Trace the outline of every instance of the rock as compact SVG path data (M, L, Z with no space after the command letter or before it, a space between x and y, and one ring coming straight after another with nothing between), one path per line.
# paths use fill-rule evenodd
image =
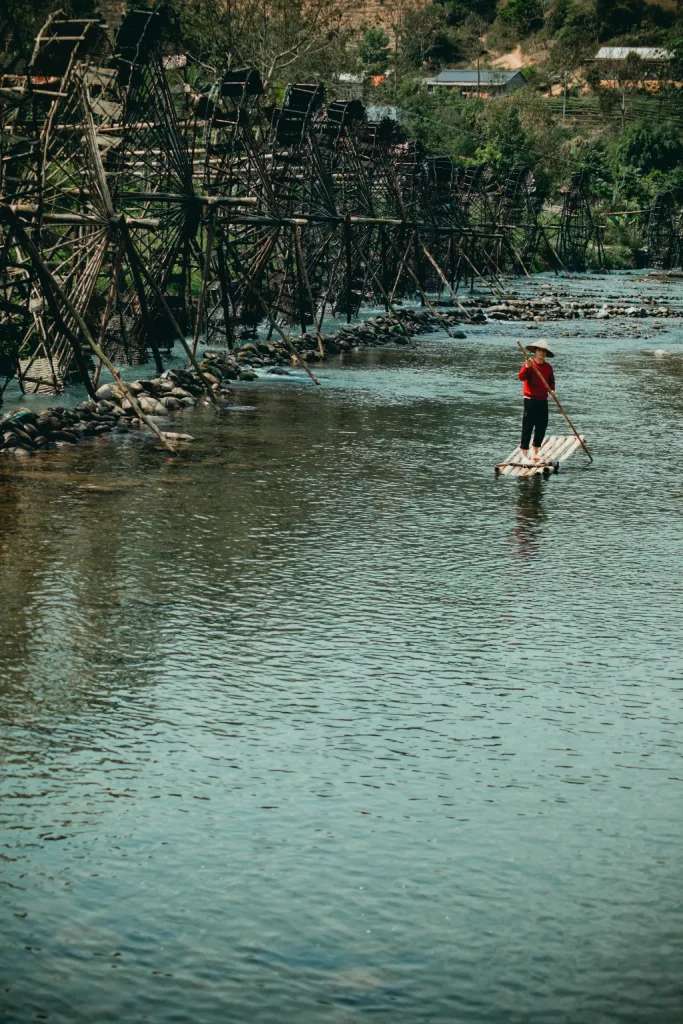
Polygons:
M57 430L50 433L49 438L52 441L59 441L71 444L76 444L78 440L77 435L69 431L63 430Z
M164 397L165 398L160 399L160 404L166 409L170 411L175 411L182 408L181 402L176 398L169 395Z
M111 401L117 394L117 390L114 384L107 383L98 388L95 394L97 401Z
M245 369L240 371L239 380L247 382L254 381L258 379L258 375L252 370Z
M172 442L190 442L196 440L193 436L188 434L165 431L161 433L165 440Z
M38 421L37 428L41 435L48 435L51 431L59 429L60 425L60 421L58 417L48 414L42 414Z
M138 398L139 405L142 411L147 415L164 415L166 411L165 406L156 399L144 394Z

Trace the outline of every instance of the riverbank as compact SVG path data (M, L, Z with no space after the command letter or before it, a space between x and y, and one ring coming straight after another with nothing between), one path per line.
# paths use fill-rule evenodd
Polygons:
M324 333L274 339L258 338L233 349L205 349L197 367L175 367L153 377L132 380L121 386L115 382L102 384L93 399L87 399L69 407L55 405L41 411L32 411L29 398L0 419L0 454L21 456L73 444L109 434L138 433L145 429L140 412L174 445L192 441L192 436L178 431L182 413L209 399L220 408L229 407L233 385L256 381L261 375L284 376L303 367L315 369L331 359L368 349L406 345L439 331L456 340L464 340L471 329L488 324L519 323L525 331L554 330L560 322L589 321L608 322L610 331L635 337L664 331L667 323L683 318L679 279L653 273L644 277L611 275L577 275L507 280L505 292L498 296L487 293L463 294L454 300L441 298L430 308L403 307L348 324L330 324ZM612 293L610 281L626 280L634 294ZM579 323L572 325L573 337L581 335Z
M53 406L39 413L23 406L0 418L0 453L24 456L110 434L124 434L145 428L140 412L159 430L163 439L172 444L191 441L191 435L160 429L169 425L169 419L209 398L220 407L230 400L230 383L256 380L259 370L281 375L287 366L305 366L339 354L371 347L409 344L412 338L439 330L448 331L451 337L465 338L464 332L453 329L460 319L455 312L403 308L391 314L379 315L358 323L345 325L333 334L316 337L310 335L279 341L261 341L249 342L232 351L206 350L196 367L170 369L155 378L106 383L99 387L94 398L80 402L72 408ZM469 322L482 322L484 316L473 312L467 316Z

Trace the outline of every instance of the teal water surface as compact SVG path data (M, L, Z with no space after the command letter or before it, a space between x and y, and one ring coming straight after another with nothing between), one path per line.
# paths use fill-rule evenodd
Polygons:
M360 353L322 367L318 390L297 375L238 387L233 413L192 412L174 422L197 440L176 460L129 436L0 464L0 820L0 1018L3 1022L392 1022L674 1022L683 1013L683 681L680 565L683 548L683 321L646 319L539 324L555 345L558 390L595 450L592 469L579 454L549 481L493 480L492 466L516 445L520 407L515 338L526 334L521 324L468 327L465 342L431 334L413 348ZM659 296L682 308L683 288L631 276L563 281L576 295ZM566 432L554 414L550 431Z

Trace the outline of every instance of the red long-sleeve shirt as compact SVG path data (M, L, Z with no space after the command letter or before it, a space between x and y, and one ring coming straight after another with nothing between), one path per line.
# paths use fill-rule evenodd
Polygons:
M555 390L555 382L553 369L550 363L546 362L540 363L534 362L534 368L524 363L519 372L518 377L523 383L523 397L543 400L547 399L549 389ZM546 382L542 383L538 378L536 371L537 369Z

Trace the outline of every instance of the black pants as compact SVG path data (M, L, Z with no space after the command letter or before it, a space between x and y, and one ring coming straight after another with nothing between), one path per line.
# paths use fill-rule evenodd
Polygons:
M521 443L521 448L527 451L533 433L534 438L533 442L535 447L541 447L548 424L548 401L530 398L525 398L522 424Z

